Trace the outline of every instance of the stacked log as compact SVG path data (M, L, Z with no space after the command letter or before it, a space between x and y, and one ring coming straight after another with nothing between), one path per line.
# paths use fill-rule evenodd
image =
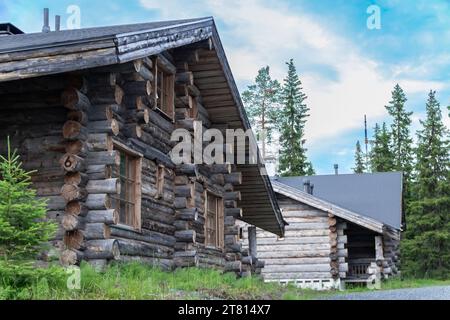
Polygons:
M328 214L328 224L330 232L329 231L330 249L330 272L332 276L335 280L339 278L339 261L337 253L338 253L338 241L337 224L337 220L336 218L332 213Z
M86 173L86 154L85 147L88 137L88 130L86 126L88 122L87 113L91 106L89 98L83 93L73 87L68 87L62 94L61 99L64 107L70 111L67 113L68 121L64 124L62 133L66 143L66 152L60 161L62 167L66 173L64 180L65 184L61 187L61 194L66 203L65 213L62 219L61 224L65 231L64 237L64 241L66 248L62 253L60 259L61 263L66 266L78 263L84 256L82 249L84 237L85 220L83 216L86 213L84 209L87 196L86 186L89 179Z

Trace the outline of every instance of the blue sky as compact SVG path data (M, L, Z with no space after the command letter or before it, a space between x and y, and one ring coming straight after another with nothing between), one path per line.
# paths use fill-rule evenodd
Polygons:
M418 128L418 120L424 116L426 95L430 89L437 90L442 107L450 105L450 18L450 0L444 0L381 0L377 1L363 0L300 0L296 1L218 0L130 0L126 1L112 0L105 1L87 0L18 0L12 1L0 0L0 21L10 21L27 32L38 32L42 26L42 8L49 7L52 15L61 14L63 29L68 15L66 11L69 5L78 5L81 10L81 26L85 27L204 16L214 16L235 77L241 91L251 82L260 67L270 65L273 76L282 80L285 74L285 61L294 58L308 98L307 103L311 110L307 128L307 147L317 173L324 174L333 172L333 163L339 163L341 172L352 172L355 141L363 138L363 115L367 114L370 128L374 126L375 122L389 121L384 106L390 99L390 91L397 81L404 89L408 95L407 109L414 111L413 128ZM379 6L381 13L381 30L370 30L366 27L367 9L372 4ZM445 117L448 126L450 121Z

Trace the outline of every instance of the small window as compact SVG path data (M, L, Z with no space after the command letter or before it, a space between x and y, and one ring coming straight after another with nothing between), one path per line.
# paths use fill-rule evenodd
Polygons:
M112 196L113 206L119 213L119 224L129 226L140 231L141 221L141 177L142 157L138 154L124 146L118 145L115 144L115 149L120 153L120 164L113 167L113 177L119 178L120 184L120 193Z
M160 198L163 196L164 188L165 171L165 167L163 165L159 165L157 169L156 180L156 187L157 191L156 198Z
M205 245L219 248L223 248L224 242L224 218L223 199L209 192L206 192L206 208L205 231Z
M158 58L156 58L154 63L155 67L154 88L155 107L161 111L166 115L172 119L174 119L174 81L175 79L174 74L164 68L162 64L158 62Z

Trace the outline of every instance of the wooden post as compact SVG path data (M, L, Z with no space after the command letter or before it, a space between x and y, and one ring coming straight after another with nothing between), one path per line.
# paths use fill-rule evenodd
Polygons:
M376 261L383 260L384 260L383 247L383 243L382 236L375 236L375 247Z
M254 226L249 226L248 229L248 241L249 245L250 255L255 258L257 257L257 244L256 231L256 227Z

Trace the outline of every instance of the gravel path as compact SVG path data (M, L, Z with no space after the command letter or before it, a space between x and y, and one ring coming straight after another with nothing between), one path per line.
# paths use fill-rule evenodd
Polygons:
M376 291L356 293L344 294L339 294L325 298L328 300L450 300L450 286L433 286L431 287L416 288L404 289L400 289L381 291Z

